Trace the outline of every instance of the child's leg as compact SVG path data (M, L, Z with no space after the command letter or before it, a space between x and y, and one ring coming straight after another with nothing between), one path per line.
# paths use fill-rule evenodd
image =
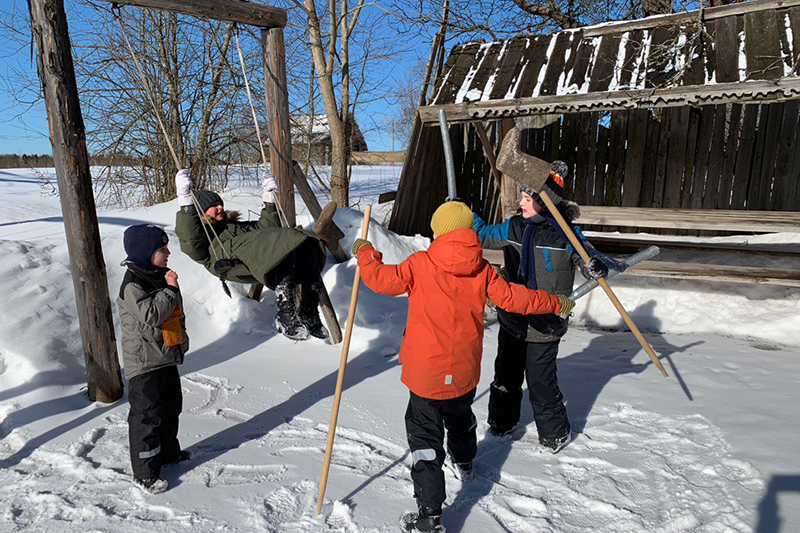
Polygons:
M522 384L525 377L526 349L527 343L516 338L504 328L500 326L498 338L498 351L495 366L494 380L490 387L490 392L488 422L493 429L502 433L512 430L519 423L522 394Z
M159 433L161 445L161 451L162 465L178 461L181 450L177 436L179 424L179 416L182 411L182 392L179 373L176 365L164 369L162 388L163 392L162 396L163 400L162 422L159 427Z
M443 412L444 424L447 430L447 449L454 463L471 463L477 453L476 420L471 408L476 392L476 388L461 397L443 401Z
M559 341L549 343L527 343L527 355L526 376L530 400L534 413L534 418L540 439L550 440L562 437L570 432L570 427L565 406L563 402L563 396L558 385L556 359L558 351Z
M129 395L130 410L128 418L129 430L129 442L133 476L138 479L146 479L159 478L161 469L161 441L159 433L159 429L162 419L161 385L160 372L164 369L159 369L132 378L129 382Z
M445 454L443 445L444 441L444 429L441 408L441 401L426 399L418 396L411 392L405 418L407 437L412 456L412 462L411 475L414 486L414 494L420 508L429 508L432 515L441 514L441 507L446 498L444 474L442 470Z

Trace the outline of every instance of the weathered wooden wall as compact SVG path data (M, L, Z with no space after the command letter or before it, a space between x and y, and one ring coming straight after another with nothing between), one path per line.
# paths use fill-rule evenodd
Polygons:
M549 161L560 159L567 163L571 171L565 183L565 197L583 205L709 209L800 210L800 150L797 145L800 102L791 101L774 104L725 104L705 106L570 114L544 128L524 130L523 143L528 153ZM415 155L407 160L390 228L401 233L428 233L427 224L433 211L447 196L439 128L421 128ZM472 125L455 125L451 127L460 197L488 220L497 221L497 192L479 141ZM413 173L414 194L410 196L401 189Z

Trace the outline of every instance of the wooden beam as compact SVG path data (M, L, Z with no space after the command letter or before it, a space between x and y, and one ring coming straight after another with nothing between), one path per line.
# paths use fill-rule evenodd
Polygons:
M762 232L777 232L800 233L800 212L780 211L677 209L589 206L581 206L581 215L574 223L581 224L623 226L654 228L710 230L729 231L739 233Z
M103 0L114 4L156 9L176 12L192 16L223 21L227 21L269 29L286 27L287 21L287 15L285 10L270 5L260 4L238 0Z
M283 30L274 28L269 30L262 30L261 35L264 53L265 71L265 92L268 120L268 130L270 138L270 163L271 171L278 184L279 192L278 201L289 228L296 224L296 219L292 173L292 157L289 118L288 97Z
M595 37L604 35L664 26L673 26L699 20L701 13L697 10L668 15L659 15L637 20L605 23L590 27L582 28L584 37ZM703 13L703 19L706 21L760 11L787 8L800 5L800 0L755 0L751 1L716 7L706 8Z
M66 16L62 0L29 0L32 33L35 41L38 72L43 90L49 125L49 131L65 230L72 277L77 303L77 312L84 352L89 400L112 404L123 396L123 389L105 267L93 192L85 133L75 76Z
M609 110L691 106L711 104L754 102L775 102L800 99L800 77L788 77L775 80L764 80L660 89L649 89L630 91L600 92L569 95L476 102L421 107L417 110L421 120L426 127L438 124L438 110L444 108L450 123L491 120L541 114L557 114Z
M352 164L366 164L389 163L401 163L405 160L406 150L400 150L398 151L383 151L379 152L363 151L355 151L350 153L350 159Z

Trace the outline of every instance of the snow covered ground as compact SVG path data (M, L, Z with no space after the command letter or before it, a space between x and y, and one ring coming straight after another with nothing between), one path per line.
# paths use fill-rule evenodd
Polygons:
M192 348L181 370L185 398L179 439L194 454L191 462L164 470L171 489L161 496L145 495L130 484L125 399L113 405L93 405L86 400L83 358L59 201L35 171L0 169L0 421L0 531L146 531L395 532L401 512L414 508L403 422L408 393L399 380L398 351L407 312L407 299L376 295L362 285L323 516L313 516L341 348L313 340L294 344L273 331L274 297L268 290L260 303L246 299L243 287L235 287L232 300L225 296L218 282L181 253L174 237L174 204L127 210L102 209L98 214L111 296L115 298L123 274L121 234L128 225L145 222L163 224L172 238L170 266L180 275ZM488 390L496 348L497 324L488 325L482 379L475 404L479 443L475 480L463 485L449 472L445 524L450 532L649 532L800 531L800 430L800 289L637 278L621 275L610 283L662 360L671 378L662 378L599 290L578 303L573 326L560 348L559 375L576 440L558 455L541 452L528 403L523 406L523 425L509 442L485 436ZM391 263L428 244L427 238L397 236L380 227L389 206L375 206L369 237ZM361 208L396 185L399 167L356 170L352 194ZM340 319L346 318L355 263L328 264L324 277ZM258 211L258 191L244 184L223 193L228 208ZM362 213L342 208L335 219L346 233L342 246L347 250L360 231ZM758 238L798 245L797 236L781 235ZM298 197L299 223L311 223Z

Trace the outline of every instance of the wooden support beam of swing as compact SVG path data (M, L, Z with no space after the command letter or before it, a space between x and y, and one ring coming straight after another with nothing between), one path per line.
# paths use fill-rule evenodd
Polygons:
M284 28L287 23L287 15L285 10L273 6L238 0L103 0L114 4L156 9L176 12L197 17L223 21L227 21L269 29L274 28Z

